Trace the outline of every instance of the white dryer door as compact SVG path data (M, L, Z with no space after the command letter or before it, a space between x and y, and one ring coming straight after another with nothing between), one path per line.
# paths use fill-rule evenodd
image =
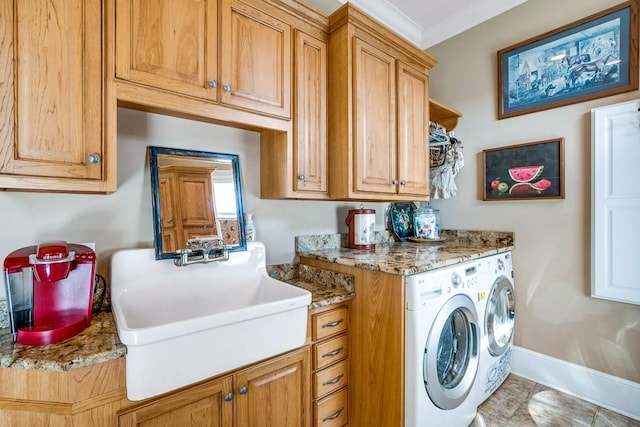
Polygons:
M512 341L515 317L514 289L510 280L506 276L501 276L496 279L489 294L485 315L485 322L488 341L489 352L495 357L500 356L507 350Z
M423 373L425 388L430 398L435 405L444 410L454 409L464 402L472 387L478 368L479 341L477 312L473 301L466 295L458 294L449 299L443 306L436 317L429 333L424 351L423 364Z

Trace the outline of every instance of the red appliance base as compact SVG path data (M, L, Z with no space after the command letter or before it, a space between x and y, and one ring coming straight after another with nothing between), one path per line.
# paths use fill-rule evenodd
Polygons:
M83 331L90 323L90 319L86 319L86 312L80 312L76 311L75 313L68 313L57 317L56 319L29 327L18 329L16 342L25 345L46 345L56 343L72 337Z

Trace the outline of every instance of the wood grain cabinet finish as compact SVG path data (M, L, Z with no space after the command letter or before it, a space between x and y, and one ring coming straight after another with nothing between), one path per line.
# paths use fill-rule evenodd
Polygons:
M148 403L125 411L118 415L117 427L164 427L168 426L195 427L200 426L223 427L231 427L233 423L233 404L231 391L233 382L232 376L227 376L220 379L205 382L162 397L157 399L153 399Z
M314 427L338 427L348 424L349 343L349 303L345 304L336 304L316 309L311 312L310 324L314 358L313 363L314 413Z
M311 390L309 378L310 366L309 346L263 363L251 367L235 374L236 426L261 426L302 427L309 426L311 421Z
M327 122L328 50L326 33L317 31L311 34L296 28L294 32L293 71L293 112L291 132L266 131L261 134L261 197L266 198L292 198L321 200L328 198L328 167Z
M289 25L243 2L232 0L198 0L116 0L116 77L161 89L283 118L290 118L291 76L291 29Z
M102 2L98 0L8 0L0 3L0 113L0 187L34 189L77 189L81 191L101 190L104 176L103 127L102 19ZM64 178L54 181L15 178L15 177L39 177Z
M0 425L39 427L59 426L78 427L109 427L113 426L126 427L207 426L222 427L247 426L309 427L312 422L312 403L310 375L310 345L303 347L224 375L206 380L162 395L141 401L131 401L126 398L125 357L87 367L61 372L10 368L0 369L0 376L3 386L0 390Z
M182 248L186 248L186 241L201 236L221 235L215 216L214 201L211 172L203 172L201 167L195 169L187 167L165 166L160 169L158 178L161 204L161 220L163 231L163 248L172 252Z
M428 73L435 60L368 17L350 4L346 4L330 17L329 73L330 77L329 108L329 169L331 173L329 191L331 199L390 200L404 200L429 199L428 136L429 110L428 85Z

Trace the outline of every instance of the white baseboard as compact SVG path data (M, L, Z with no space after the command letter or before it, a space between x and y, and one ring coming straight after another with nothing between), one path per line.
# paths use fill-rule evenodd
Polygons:
M513 351L511 371L517 375L611 410L640 421L640 384L631 381L558 359L520 347L514 346Z

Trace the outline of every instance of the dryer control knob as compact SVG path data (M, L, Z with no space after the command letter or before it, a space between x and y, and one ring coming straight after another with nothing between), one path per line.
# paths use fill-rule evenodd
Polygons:
M451 278L451 282L454 288L458 288L462 283L462 279L458 273L454 272L453 271Z

